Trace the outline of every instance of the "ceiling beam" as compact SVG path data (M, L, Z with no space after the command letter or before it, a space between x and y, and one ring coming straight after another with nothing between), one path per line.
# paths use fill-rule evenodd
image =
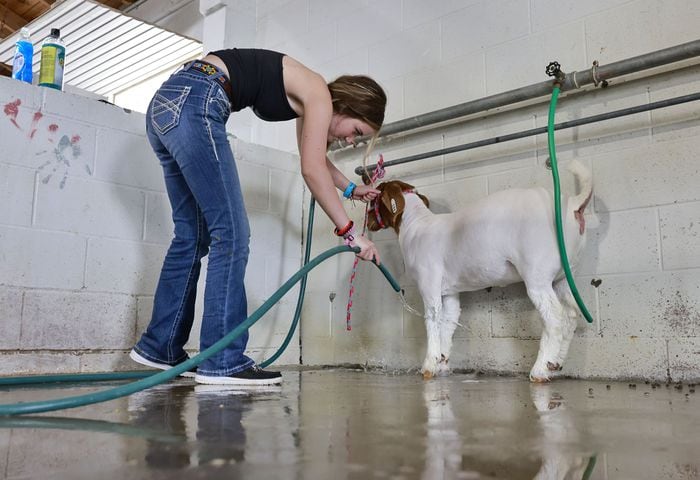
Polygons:
M7 6L3 4L0 4L0 22L3 31L9 29L11 33L19 29L28 23L28 20L23 18L17 14Z

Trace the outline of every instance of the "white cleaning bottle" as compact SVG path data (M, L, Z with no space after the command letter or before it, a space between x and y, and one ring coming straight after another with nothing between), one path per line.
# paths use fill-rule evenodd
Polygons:
M21 27L20 36L16 43L15 53L13 61L13 65L12 78L28 83L32 84L33 45L30 39L30 31L25 27Z
M65 45L63 41L60 37L60 29L53 28L50 35L43 40L41 51L41 61L40 68L39 85L56 89L62 90L65 61Z

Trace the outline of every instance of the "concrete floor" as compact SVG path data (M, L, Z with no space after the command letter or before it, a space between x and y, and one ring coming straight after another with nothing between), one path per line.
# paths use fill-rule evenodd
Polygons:
M261 479L512 479L700 479L700 396L691 385L661 385L569 380L557 380L547 385L533 385L523 378L482 377L460 374L425 382L418 375L392 375L343 369L284 371L284 386L248 391L198 385L184 379L111 402L41 416L0 418L0 478L4 480L33 479L100 479L250 478ZM96 387L0 389L0 403L53 398L84 393Z

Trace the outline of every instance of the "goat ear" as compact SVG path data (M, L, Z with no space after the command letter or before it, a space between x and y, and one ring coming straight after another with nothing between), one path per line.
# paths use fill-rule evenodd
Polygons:
M429 208L430 204L429 199L424 195L417 193L418 197L422 200L426 207Z
M381 198L384 209L386 212L385 222L396 229L398 232L398 222L405 208L405 200L403 194L403 185L408 185L401 182L395 181L385 183Z
M396 180L396 181L391 182L400 186L401 190L404 191L414 190L415 188L414 186L404 182Z

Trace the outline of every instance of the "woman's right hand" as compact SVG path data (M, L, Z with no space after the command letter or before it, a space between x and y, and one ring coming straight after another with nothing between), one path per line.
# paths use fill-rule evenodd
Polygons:
M378 250L373 242L363 235L358 235L350 243L351 246L356 246L360 247L361 251L356 255L362 259L371 261L373 258L378 266L380 263L380 258Z

